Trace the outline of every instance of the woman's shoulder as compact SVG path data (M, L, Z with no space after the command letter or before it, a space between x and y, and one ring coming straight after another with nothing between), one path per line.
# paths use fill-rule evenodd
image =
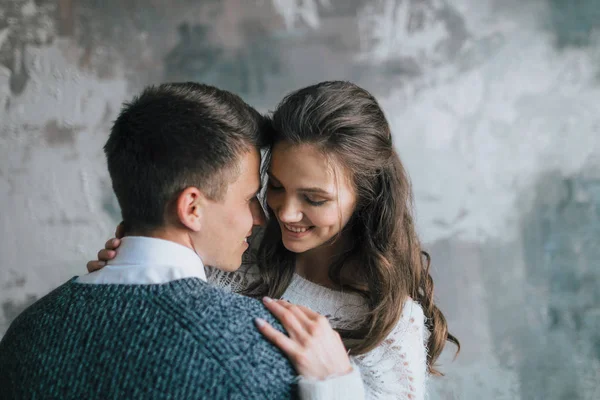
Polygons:
M228 291L238 293L249 287L254 282L259 279L260 276L258 268L256 264L242 264L238 270L231 272L224 271L213 267L205 266L205 269L208 282L212 285Z
M428 333L426 327L426 317L423 308L420 303L409 297L404 302L400 318L388 336L388 340L398 341L413 340L426 341Z
M400 321L405 321L419 323L425 323L425 314L423 308L420 303L414 300L410 297L407 297L403 305Z

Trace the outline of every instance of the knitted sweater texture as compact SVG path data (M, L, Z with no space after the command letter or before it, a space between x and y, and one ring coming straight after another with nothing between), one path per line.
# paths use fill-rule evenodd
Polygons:
M254 317L261 317L282 331L281 326L258 301L220 290L196 278L184 279L156 285L93 285L77 283L73 278L28 308L13 322L0 343L0 399L285 399L293 397L295 374L293 368L282 353L264 339L254 326Z

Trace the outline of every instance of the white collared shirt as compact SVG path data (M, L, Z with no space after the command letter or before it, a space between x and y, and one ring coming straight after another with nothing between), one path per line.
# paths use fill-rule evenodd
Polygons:
M199 278L206 282L206 273L201 259L193 250L177 243L161 239L135 236L128 237L122 239L115 258L107 263L105 267L97 271L79 277L75 282L90 284L161 284L176 280L188 278Z

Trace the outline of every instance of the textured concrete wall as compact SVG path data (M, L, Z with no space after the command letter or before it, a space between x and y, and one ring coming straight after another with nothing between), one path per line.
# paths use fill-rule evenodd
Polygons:
M393 127L396 144L414 183L419 230L432 255L438 300L464 350L454 363L450 351L441 358L446 377L432 379L432 399L600 399L600 5L599 1L518 0L225 0L221 1L161 0L0 0L0 218L0 335L23 308L71 276L84 273L85 263L112 233L120 214L111 190L101 148L121 103L146 84L170 80L198 80L235 91L263 110L271 109L287 91L324 79L350 79L370 89L380 100Z

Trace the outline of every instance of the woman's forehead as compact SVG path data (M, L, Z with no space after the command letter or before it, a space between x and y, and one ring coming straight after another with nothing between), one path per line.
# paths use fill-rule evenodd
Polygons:
M274 146L269 171L279 178L279 174L290 175L297 175L300 177L309 177L320 180L327 181L333 179L333 172L335 166L331 157L329 157L313 145L295 145L283 144Z
M281 182L291 186L304 186L308 184L312 186L326 186L334 189L336 186L345 182L349 183L348 177L343 166L333 155L327 154L322 151L314 145L310 144L296 144L282 143L274 146L270 166L268 171L270 175Z

